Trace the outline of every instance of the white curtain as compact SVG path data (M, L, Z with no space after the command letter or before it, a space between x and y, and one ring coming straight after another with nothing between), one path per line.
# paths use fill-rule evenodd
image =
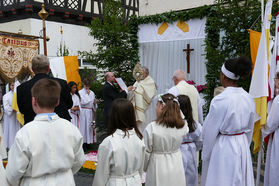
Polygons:
M186 48L187 44L190 44L190 48L194 49L190 55L190 74L187 78L187 80L192 80L196 82L196 85L206 84L205 77L206 73L205 58L204 48L205 48L203 37L202 39L180 40L173 41L155 42L150 42L140 43L140 63L144 66L149 67L150 75L156 83L157 87L157 94L162 94L166 93L168 89L174 86L172 79L174 71L178 69L183 69L186 73L187 71L186 53L182 50ZM155 112L156 104L156 99L153 99L153 103L150 107L146 113L147 122L150 122L156 118Z
M162 25L148 24L140 25L138 34L139 40L139 47L140 63L144 66L149 67L150 75L156 83L157 87L157 94L162 94L166 93L168 89L174 86L172 79L174 71L181 69L187 72L186 53L182 50L187 48L187 44L190 44L190 48L195 50L190 53L190 74L187 74L187 80L193 80L197 85L206 84L205 77L206 73L205 56L205 45L204 41L205 37L205 26L206 18L201 19L193 19L186 22L189 26L189 32L183 32L176 26L177 22L170 24L165 32L161 35L157 34L158 28ZM148 123L156 118L156 98L154 98L152 103L146 112L146 119Z

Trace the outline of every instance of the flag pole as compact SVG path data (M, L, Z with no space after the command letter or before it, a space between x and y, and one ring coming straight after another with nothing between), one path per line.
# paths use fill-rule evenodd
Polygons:
M262 19L262 25L264 21L264 0L261 0L261 19L262 17L261 21Z
M259 186L260 182L261 165L262 157L263 148L262 147L262 134L260 138L261 143L260 145L260 149L258 153L257 166L257 170L256 181L256 185L254 186Z

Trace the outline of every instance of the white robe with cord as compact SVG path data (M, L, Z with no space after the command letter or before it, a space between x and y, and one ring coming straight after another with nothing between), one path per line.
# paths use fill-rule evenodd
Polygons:
M134 129L128 131L128 134L125 134L122 130L118 129L114 133L103 140L99 147L98 152L98 163L96 172L94 178L93 182L93 186L142 186L141 176L143 168L145 149L144 141L139 138L136 133Z
M78 129L79 127L80 123L79 125L80 110L72 111L74 110L69 109L69 113L72 119L71 120L71 121L75 127L76 126ZM79 106L79 107L81 110L80 99L77 94L70 94L72 95L73 107L75 106Z
M68 121L59 117L59 116L55 114L51 116L45 115L37 115L34 120L23 127L17 134L14 143L9 151L8 160L6 171L7 178L10 184L14 186L74 186L75 184L73 175L80 169L84 162L85 158L82 146L83 141L80 133L77 128Z
M95 112L97 108L97 105L94 105L94 102L95 96L94 92L90 90L90 92L88 95L85 88L84 90L84 88L79 91L81 98L80 106L81 104L80 113L79 128L81 133L83 137L84 143L90 144L98 142L97 141L97 137L95 125L96 124L92 122L95 122Z
M144 167L144 171L146 171L146 181L145 186L185 186L186 184L183 165L182 156L180 149L181 144L184 136L188 133L189 129L188 128L187 123L185 123L184 127L179 129L175 128L168 128L155 122L150 122L152 123L148 124L143 133L146 149Z
M6 172L3 166L1 154L0 155L0 161L1 159L0 168L0 185L3 186L9 186L9 185L6 178Z
M20 128L21 126L16 117L16 111L13 110L11 106L12 105L13 91L10 91L3 96L4 115L4 139L7 148L10 148L14 142L14 141L16 134Z
M195 131L192 132L187 134L183 139L182 143L180 147L182 155L183 162L185 175L186 181L186 185L189 186L198 186L198 163L196 153L201 149L202 145L202 128L201 124L197 123L195 123L196 127Z
M279 148L278 150L279 144L279 129L278 131L279 123L279 95L277 95L274 99L267 119L267 123L265 127L263 128L262 129L263 137L265 137L270 134L267 150L266 159L265 169L264 180L264 186L277 186L279 182L278 171L279 173L279 163L278 165L279 157Z
M246 91L239 87L227 87L222 93L213 98L211 102L209 113L206 118L203 125L203 143L202 158L203 162L202 179L202 186L254 186L254 180L252 163L251 158L250 145L252 138L255 114L255 105L253 99Z
M3 158L1 159L6 159L7 157L7 153L6 146L4 138L3 126L3 122L1 122L0 125L0 139L1 137L0 144L0 156Z

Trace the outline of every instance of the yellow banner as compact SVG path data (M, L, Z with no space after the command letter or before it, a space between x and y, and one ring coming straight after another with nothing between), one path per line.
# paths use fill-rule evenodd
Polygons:
M39 42L38 40L34 40L15 37L12 37L0 34L0 74L2 78L9 82L13 81L15 77L17 77L22 74L21 73L25 72L32 73L31 65L31 61L33 57L37 55L39 50Z
M66 73L67 80L68 84L70 81L74 81L78 86L77 86L79 90L82 88L81 78L79 73L79 69L78 58L77 56L64 56L64 61Z

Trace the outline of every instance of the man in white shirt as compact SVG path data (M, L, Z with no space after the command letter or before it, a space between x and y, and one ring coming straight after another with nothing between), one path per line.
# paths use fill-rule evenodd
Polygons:
M197 121L202 124L203 122L203 113L202 106L203 104L201 99L197 90L194 86L187 83L186 80L185 72L184 71L179 69L174 72L173 79L172 77L175 86L169 89L168 93L170 93L174 95L174 96L183 95L187 95L190 99L193 111L193 117L195 121Z

